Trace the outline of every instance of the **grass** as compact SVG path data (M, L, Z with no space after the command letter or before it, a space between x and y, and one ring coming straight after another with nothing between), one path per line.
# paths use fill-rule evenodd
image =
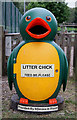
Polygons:
M65 100L65 104L66 103L70 104L69 103L77 105L75 104L77 104L76 101L70 100Z
M69 27L67 27L67 31L71 31L69 32L73 31L77 31L77 28ZM58 31L61 31L61 29L62 28L58 27ZM62 29L65 30L65 29L66 28Z
M75 120L76 119L76 115L77 113L75 109L76 105L75 107L76 103L75 96L75 81L73 77L72 79L68 78L68 80L66 90L67 91L63 92L63 86L62 86L60 91L59 94L59 95L63 96L65 101L63 110L57 111L59 112L54 112L47 114L42 114L40 115L31 113L16 111L12 111L14 110L10 109L9 105L10 107L10 102L11 96L15 93L15 89L13 87L13 91L10 91L9 87L8 86L7 77L5 78L4 76L3 81L4 81L3 84L3 88L2 86L3 90L3 96L2 107L3 105L2 110L2 118L8 118L6 119L10 118L13 119L17 118L15 119L19 118L17 119L22 118L23 118L27 119L25 118L29 119L32 118L39 119L39 120L47 118L50 119L48 118L52 119L55 118L56 120L61 118L61 120L66 119L71 120L69 119L73 120L73 119Z

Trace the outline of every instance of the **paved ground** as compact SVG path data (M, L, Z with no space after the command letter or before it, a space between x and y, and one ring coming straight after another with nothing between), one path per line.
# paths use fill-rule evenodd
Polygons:
M63 110L56 112L55 112L48 114L41 114L41 115L26 113L27 112L14 111L11 109L10 109L9 105L10 107L10 102L11 96L15 93L16 93L14 88L14 86L12 91L11 92L8 86L7 76L5 77L3 77L2 82L2 118L14 118L12 119L17 118L29 118L27 119L32 118L37 118L41 119L42 117L42 119L47 118L57 118L55 119L61 118L61 119L62 120L62 118L72 118L72 119L73 120L73 117L75 120L76 118L76 111L75 106L76 108L75 103L76 105L75 96L75 82L73 78L72 79L68 79L66 91L63 93L62 87L59 94L64 97L64 99L65 101Z

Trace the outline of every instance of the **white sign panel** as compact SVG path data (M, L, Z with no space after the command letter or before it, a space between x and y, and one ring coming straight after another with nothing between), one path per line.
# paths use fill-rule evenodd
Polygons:
M10 56L11 52L11 37L9 36L5 38L5 56Z
M21 64L21 77L54 77L54 64Z
M45 112L58 111L58 104L57 106L53 106L43 107L39 107L27 106L18 105L18 110L26 111L35 112Z
M5 54L6 56L10 56L11 52L11 48L8 49L7 47L5 50Z
M11 37L9 36L10 37L6 37L5 40L5 47L9 49L10 47L11 49Z

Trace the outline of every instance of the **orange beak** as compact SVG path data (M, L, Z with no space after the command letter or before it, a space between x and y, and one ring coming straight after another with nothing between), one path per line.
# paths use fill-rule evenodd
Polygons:
M51 29L49 25L42 19L38 17L39 18L36 18L29 23L26 29L26 31L30 36L34 38L39 39L46 37L51 31Z

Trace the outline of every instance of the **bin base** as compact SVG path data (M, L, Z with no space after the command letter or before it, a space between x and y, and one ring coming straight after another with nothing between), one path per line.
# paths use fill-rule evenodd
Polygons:
M19 102L19 98L17 94L15 94L11 97L11 101L10 108L14 110L24 111L29 112L30 112L34 113L32 112L37 113L44 113L53 112L63 109L64 104L64 100L63 97L62 97L58 95L56 99L57 100L57 104L51 104L45 103L41 104L43 103L39 104L32 103L26 104L20 104Z

